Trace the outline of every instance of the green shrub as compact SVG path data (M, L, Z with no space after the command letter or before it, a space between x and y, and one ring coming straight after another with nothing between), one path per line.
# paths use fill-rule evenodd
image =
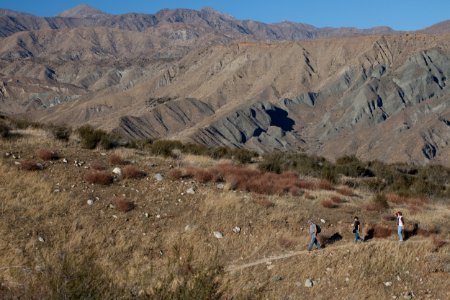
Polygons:
M387 199L385 195L381 193L379 193L374 196L369 204L368 203L367 209L377 211L381 211L385 210L390 207L389 206Z
M96 148L99 144L104 149L110 149L116 147L118 143L114 136L104 131L99 129L95 129L89 125L84 125L77 130L79 136L81 140L83 148L92 149Z
M209 156L214 159L229 158L231 158L232 154L231 152L232 152L230 148L226 147L215 147L210 149L209 150Z
M52 137L58 140L61 140L68 141L72 132L72 129L69 127L62 125L50 125L48 128L48 130Z
M233 152L233 159L242 164L246 164L251 162L253 157L256 157L258 154L252 151L250 151L246 149L235 149Z
M169 157L173 156L173 150L177 149L182 150L183 146L182 142L177 141L165 140L156 140L150 147L150 152L154 155L159 155L167 157Z

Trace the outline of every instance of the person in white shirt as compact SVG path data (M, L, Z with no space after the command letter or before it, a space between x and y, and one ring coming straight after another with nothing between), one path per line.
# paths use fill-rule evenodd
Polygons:
M404 220L402 214L403 213L399 211L396 213L397 219L397 227L398 231L399 241L403 241L403 234Z

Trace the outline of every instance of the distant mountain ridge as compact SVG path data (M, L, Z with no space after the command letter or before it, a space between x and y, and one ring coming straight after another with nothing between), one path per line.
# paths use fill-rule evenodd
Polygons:
M86 5L81 5L61 13L55 17L39 17L7 10L0 10L0 36L5 37L20 31L48 29L57 29L100 26L141 32L149 28L159 27L169 24L179 24L200 26L209 30L228 35L232 38L239 39L264 40L298 40L325 37L376 34L387 34L395 31L388 27L377 27L369 29L345 28L318 28L309 24L286 22L270 24L249 20L239 20L208 7L198 11L190 9L165 9L153 14L131 13L116 15L111 15Z

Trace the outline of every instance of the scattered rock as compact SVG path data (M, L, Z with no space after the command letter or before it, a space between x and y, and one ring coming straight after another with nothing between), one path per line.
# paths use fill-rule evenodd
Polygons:
M216 188L217 186L217 189L222 189L222 191L225 187L226 186L222 183L218 183L220 184L217 184Z
M7 152L5 153L5 157L10 157L11 155L11 153Z
M157 219L161 218L161 216L159 213L157 216L156 214L156 218L159 218Z
M195 194L195 192L194 188L188 188L190 189L186 190L186 193L189 194Z
M387 288L388 287L392 286L392 282L390 281L386 282L384 282L384 284Z
M56 189L52 192L57 193L61 192L60 191L60 189Z
M321 224L322 223L326 223L327 222L323 219L320 219Z
M36 166L38 170L43 170L44 169L44 165L40 163L37 163Z
M122 174L122 170L119 168L117 167L113 169L112 173L118 176L121 176Z
M237 226L235 226L232 230L234 233L239 234L241 232L241 228Z
M309 288L313 287L313 281L310 279L306 279L304 286Z
M68 163L68 160L65 158L63 158L62 162L66 164Z
M401 280L400 276L398 276L396 277L397 281L401 281Z
M87 202L88 205L93 205L94 203L95 202L91 199L88 199Z
M214 231L213 233L214 237L218 239L222 239L224 237L222 233L218 231Z
M268 265L267 268L268 270L272 270L274 267L274 265Z
M333 269L328 267L326 268L326 272L330 272L334 270Z
M17 165L21 165L21 163L17 161L15 161L14 164Z
M407 292L403 294L403 298L406 299L412 299L414 296L414 294L411 290L411 292Z
M158 182L159 180L159 182L163 180L163 176L159 173L158 173L154 175L154 177Z
M44 241L44 240L40 235L38 238L38 241L43 243Z
M283 280L283 277L279 275L274 275L276 276L272 277L272 281L275 282Z
M145 218L149 218L149 214L147 212L145 213L144 214Z

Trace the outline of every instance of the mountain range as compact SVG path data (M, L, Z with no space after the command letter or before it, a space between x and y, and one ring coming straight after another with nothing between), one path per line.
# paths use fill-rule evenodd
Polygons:
M387 162L438 163L449 165L450 146L450 98L448 84L450 73L450 21L443 22L416 32L399 32L387 27L366 29L344 28L319 28L306 24L288 22L269 24L248 20L239 20L209 8L198 11L185 9L163 10L155 14L138 14L110 15L88 6L80 6L53 17L41 17L0 9L0 112L28 117L41 122L64 123L75 127L87 123L119 134L126 138L171 138L214 146L246 147L262 153L272 151L304 151L333 159L345 155L354 155L365 160L381 160Z

